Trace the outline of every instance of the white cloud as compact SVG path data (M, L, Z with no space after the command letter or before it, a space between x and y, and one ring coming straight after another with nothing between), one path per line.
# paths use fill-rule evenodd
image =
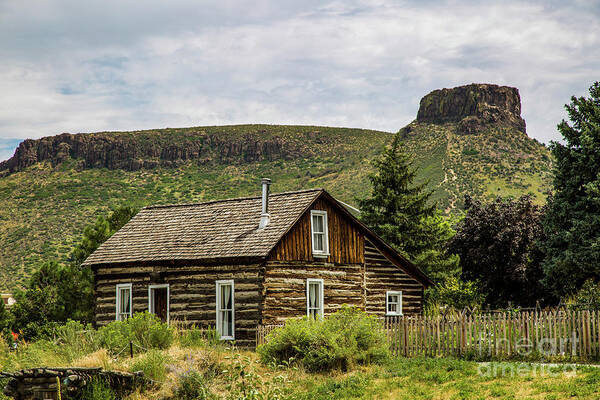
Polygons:
M142 5L133 1L80 2L59 0L39 2L7 2L0 6L0 118L0 137L34 138L66 131L74 132L240 123L279 123L347 126L396 131L415 117L420 98L431 90L474 82L489 82L519 87L529 135L544 141L559 138L555 126L564 115L562 107L572 94L584 95L600 69L600 18L597 11L579 3L511 2L395 2L391 1L319 2L235 2L205 3L150 0Z

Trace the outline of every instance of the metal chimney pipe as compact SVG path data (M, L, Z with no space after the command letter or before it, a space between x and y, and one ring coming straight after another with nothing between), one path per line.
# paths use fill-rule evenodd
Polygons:
M267 178L262 178L261 183L262 181L262 205L261 218L259 224L259 229L261 229L268 225L270 221L270 216L268 212L268 207L269 187L271 183L271 179Z

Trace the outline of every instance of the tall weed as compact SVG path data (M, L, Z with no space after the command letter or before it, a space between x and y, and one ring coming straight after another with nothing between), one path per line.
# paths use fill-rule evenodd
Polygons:
M197 371L193 370L185 373L180 376L174 398L180 400L203 400L214 399L215 397L209 390L204 381L205 380L202 374Z
M93 380L84 388L80 398L82 400L117 400L117 398L110 387L107 383L99 380Z

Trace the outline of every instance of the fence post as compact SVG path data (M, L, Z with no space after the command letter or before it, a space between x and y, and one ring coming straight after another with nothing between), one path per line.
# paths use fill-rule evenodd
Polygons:
M460 318L461 335L460 348L460 355L464 354L465 350L465 346L466 342L465 337L466 332L465 319L464 315L461 315Z
M403 317L402 321L404 337L404 352L405 358L408 354L408 346L407 329L406 322L407 324L406 317Z
M437 355L441 353L440 338L440 316L436 317L436 337L437 341L436 354Z

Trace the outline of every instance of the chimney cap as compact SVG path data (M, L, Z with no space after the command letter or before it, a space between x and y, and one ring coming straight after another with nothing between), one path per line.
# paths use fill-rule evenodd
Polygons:
M264 184L271 184L271 179L269 178L262 178L261 182Z

